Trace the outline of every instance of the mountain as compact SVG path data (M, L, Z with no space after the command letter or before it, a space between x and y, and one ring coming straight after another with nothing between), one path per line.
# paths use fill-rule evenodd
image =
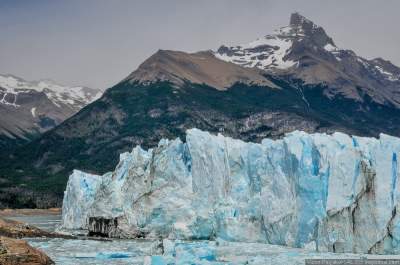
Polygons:
M331 37L327 35L324 29L297 13L293 13L291 17L289 26L281 28L271 35L267 35L248 44L229 47L222 45L215 53L217 58L249 68L255 67L277 75L287 75L291 78L301 80L306 84L323 84L327 87L323 92L329 98L340 96L357 101L362 101L366 95L376 103L400 108L400 68L380 58L369 60L356 55L353 51L338 48Z
M278 140L265 139L260 143L245 142L220 135L216 136L196 129L187 130L184 143L179 139L171 140L161 139L157 147L147 150L136 147L129 153L123 153L114 171L101 176L76 171L70 176L64 198L62 224L65 229L86 229L92 235L121 238L165 238L213 240L220 237L223 241L246 242L255 242L342 253L399 254L400 248L398 244L400 219L396 210L400 202L400 185L397 180L400 165L397 156L400 152L400 138L380 134L379 139L350 136L342 133L326 134L311 134L295 131Z
M227 63L216 58L212 52L208 51L189 54L185 52L160 50L140 65L138 69L129 75L124 81L128 81L131 83L137 82L141 84L149 84L164 81L171 82L178 86L182 86L187 82L194 84L202 84L220 90L225 90L237 83L241 83L251 85L256 85L272 87L276 87L273 83L263 76L262 72L257 70L238 67L233 64Z
M286 133L296 130L332 133L338 131L361 136L378 136L380 132L400 137L400 109L397 103L400 87L397 80L399 68L381 59L369 60L363 59L350 51L337 48L332 40L323 29L295 12L291 17L290 25L249 45L230 47L223 46L216 51L206 51L194 53L160 50L145 61L133 72L120 82L107 90L102 96L56 127L46 132L40 137L16 150L5 159L0 159L0 189L3 195L0 200L5 206L44 206L60 204L68 175L75 168L99 174L112 170L118 161L119 155L137 145L147 148L155 147L162 138L184 138L187 129L196 128L248 141L259 142L264 138L282 138ZM24 191L25 197L18 196Z
M77 112L83 107L101 96L101 90L84 87L69 87L60 85L50 80L45 80L29 82L21 78L10 75L0 75L0 146L4 147L6 142L24 142L54 127ZM12 146L5 146L10 148Z

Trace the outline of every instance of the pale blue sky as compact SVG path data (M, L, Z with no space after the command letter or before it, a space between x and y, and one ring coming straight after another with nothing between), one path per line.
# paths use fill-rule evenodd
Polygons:
M131 72L144 60L158 49L168 49L188 51L215 49L222 44L237 44L249 42L258 37L271 33L274 29L288 24L290 13L297 11L324 27L339 47L352 49L365 58L383 57L400 66L400 1L396 0L291 0L248 0L158 0L129 1L125 0L25 0L0 0L0 73L10 73L30 80L49 78L67 84L79 84L93 87L106 88L113 85Z

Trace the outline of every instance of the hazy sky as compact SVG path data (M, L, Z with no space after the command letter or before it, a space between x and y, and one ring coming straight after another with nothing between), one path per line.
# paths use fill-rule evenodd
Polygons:
M159 49L168 49L188 51L215 49L222 44L235 44L246 43L269 33L274 29L288 24L290 13L298 11L319 25L323 26L339 47L351 49L367 58L383 57L400 66L400 0L261 0L144 0L140 1L114 0L0 0L0 73L9 73L31 80L50 78L62 83L104 88L111 86L125 77L131 72L144 60Z

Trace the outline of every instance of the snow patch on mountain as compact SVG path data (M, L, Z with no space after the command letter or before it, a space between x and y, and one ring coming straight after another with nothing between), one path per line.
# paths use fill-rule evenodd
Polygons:
M324 48L326 51L331 52L338 51L339 49L335 46L329 43L325 45Z
M390 81L399 81L400 79L400 75L397 76L392 73L388 71L385 71L381 66L377 65L375 66L374 66L381 74L385 76L385 78L389 80Z
M9 105L14 107L18 107L19 105L16 104L17 98L17 94L3 93L1 94L0 92L0 96L2 96L2 98L0 100L0 104ZM1 93L1 89L0 87L0 91Z
M33 117L36 117L36 107L32 107L34 108L31 108L31 113Z
M222 60L240 65L246 67L256 67L262 69L270 68L285 69L296 65L296 62L288 59L286 57L290 51L293 42L289 39L285 39L274 36L268 35L247 44L231 47L222 46L215 54L216 57Z

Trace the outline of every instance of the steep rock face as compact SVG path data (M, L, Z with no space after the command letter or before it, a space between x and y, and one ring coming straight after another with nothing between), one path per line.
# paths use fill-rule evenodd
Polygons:
M67 229L88 229L90 233L112 237L200 239L220 238L230 241L257 242L311 248L321 251L371 253L400 253L398 242L400 235L398 231L399 221L397 210L400 199L400 193L398 157L400 153L400 139L381 134L379 139L372 138L352 137L337 132L332 135L295 132L288 134L281 140L263 140L261 144L248 143L220 135L216 136L195 129L187 131L186 144L178 139L172 141L162 140L156 148L146 151L136 146L132 152L122 154L118 165L114 172L97 177L76 171L70 176L63 204L63 227Z

